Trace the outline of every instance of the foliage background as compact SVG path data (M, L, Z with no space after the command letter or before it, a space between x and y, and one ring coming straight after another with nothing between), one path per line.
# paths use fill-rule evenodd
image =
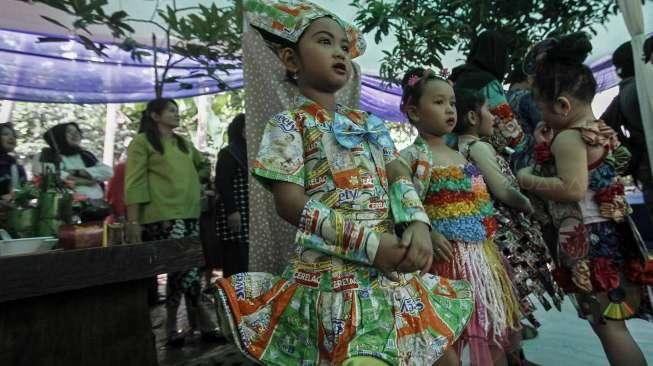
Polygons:
M446 52L454 49L466 53L469 49L471 41L483 30L492 29L499 30L512 40L512 64L522 59L531 44L553 34L564 34L577 31L585 31L595 35L598 26L607 22L610 16L618 11L617 1L611 0L431 0L352 0L350 4L357 9L355 20L364 33L372 32L377 44L390 35L394 36L396 43L392 49L384 50L380 73L383 78L390 81L400 79L403 72L412 67L426 65L442 69L442 58Z
M79 124L83 134L82 145L101 159L103 150L106 113L106 105L86 105L31 103L16 102L9 121L13 124L18 135L16 154L21 161L28 165L32 157L47 145L43 139L45 132L56 124L74 122ZM244 110L244 103L242 91L211 95L211 109L213 113L209 118L208 125L207 146L201 149L214 163L218 150L226 144L226 128L235 115ZM138 129L140 118L145 107L145 103L121 104L114 149L114 162L118 162ZM181 122L177 132L193 141L196 137L198 123L196 102L194 98L179 99Z

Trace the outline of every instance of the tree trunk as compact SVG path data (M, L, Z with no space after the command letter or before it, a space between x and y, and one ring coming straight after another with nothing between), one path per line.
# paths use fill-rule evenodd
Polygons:
M102 158L103 163L113 167L114 159L114 152L115 138L117 127L117 120L120 104L107 104L106 117L105 132L104 139L103 160Z
M198 113L198 121L196 134L194 143L197 148L201 150L207 147L208 143L207 139L209 119L210 119L212 113L211 108L211 102L213 97L210 95L202 95L195 97L195 103L197 107Z
M11 114L12 114L15 102L10 100L3 100L0 109L0 124L10 122Z

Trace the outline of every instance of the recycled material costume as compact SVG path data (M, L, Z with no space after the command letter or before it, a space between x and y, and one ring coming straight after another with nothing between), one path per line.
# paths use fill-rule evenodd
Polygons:
M636 316L651 320L651 286L653 282L653 261L629 216L632 211L626 200L621 174L627 166L631 154L619 143L616 133L601 120L587 122L576 128L587 146L602 146L605 150L602 158L588 164L589 184L584 201L570 203L546 201L551 219L558 232L558 267L555 272L557 282L566 293L576 293L578 315L593 322L602 322L603 318L621 320ZM545 177L556 176L555 159L550 150L550 142L536 144L534 174ZM606 293L610 301L607 307L602 307L596 297L596 293ZM592 288L590 292L580 290L587 287Z
M434 263L431 272L447 277L466 280L471 283L476 301L476 308L464 336L465 343L470 344L472 364L477 365L493 364L489 347L500 347L507 351L519 341L514 338L520 328L519 320L521 316L519 301L505 267L502 257L493 241L497 228L494 209L481 172L475 165L468 163L464 165L435 166L430 146L419 136L415 143L401 152L401 157L411 168L414 184L431 222L432 228L444 236L452 245L454 258L451 263L442 261Z
M512 278L521 301L522 312L532 325L538 328L540 324L534 316L535 308L529 297L532 293L537 298L547 311L552 307L551 300L556 308L560 311L562 299L564 295L555 282L552 275L551 271L555 266L543 237L539 223L526 214L499 201L494 199L495 215L498 225L497 232L494 241L510 265ZM498 186L502 189L513 189L519 191L519 185L506 160L500 155L495 152L492 146L475 136L461 135L458 139L458 149L467 159L491 174L483 174L490 187ZM544 294L549 294L550 301ZM494 186L490 183L495 182Z
M249 357L268 365L311 364L330 365L365 356L390 364L409 365L431 365L453 344L465 328L474 308L472 292L468 282L450 280L434 275L404 274L400 283L389 281L372 265L382 231L392 233L396 224L428 220L409 178L388 182L385 166L399 157L383 121L366 113L339 105L333 115L313 101L301 97L293 102L294 107L271 117L265 128L257 159L253 163L253 175L266 186L275 181L294 183L302 187L309 198L303 210L295 239L296 252L281 276L264 273L240 273L219 281L217 299L238 347ZM352 58L362 53L364 45L356 30L329 12L310 3L293 1L275 2L245 0L246 20L255 27L296 42L313 20L327 15L342 25L350 39ZM248 84L249 91L262 87Z

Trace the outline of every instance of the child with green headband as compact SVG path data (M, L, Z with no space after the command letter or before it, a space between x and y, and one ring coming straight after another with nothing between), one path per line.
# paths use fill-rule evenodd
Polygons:
M245 18L275 50L285 69L288 83L296 85L301 95L292 108L272 116L265 127L258 155L253 164L253 175L272 192L278 215L297 227L296 252L281 276L264 273L240 273L218 281L220 311L239 348L250 358L268 365L382 365L455 365L458 361L450 348L465 328L474 308L474 301L469 284L426 273L433 261L429 232L430 224L410 179L410 172L397 160L398 154L383 122L377 117L336 103L335 95L350 79L353 66L351 59L364 52L364 42L355 29L331 13L311 3L294 1L275 2L259 0L245 2ZM246 92L257 93L265 85L256 85L256 77L246 87ZM395 235L395 226L403 233L400 239Z

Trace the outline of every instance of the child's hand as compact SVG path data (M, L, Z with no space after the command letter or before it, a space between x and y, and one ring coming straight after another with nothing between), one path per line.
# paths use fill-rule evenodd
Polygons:
M435 260L442 261L451 262L453 259L453 249L451 243L440 233L436 231L432 231L431 234L432 245L433 249L433 253Z
M375 256L373 266L381 270L386 277L393 281L398 282L399 279L396 273L397 267L406 254L407 249L400 246L398 238L392 234L383 233L380 237L380 242Z
M408 253L397 269L401 272L413 272L420 269L422 273L428 273L433 261L433 251L429 229L425 223L416 221L410 224L403 233L400 245L408 248Z

